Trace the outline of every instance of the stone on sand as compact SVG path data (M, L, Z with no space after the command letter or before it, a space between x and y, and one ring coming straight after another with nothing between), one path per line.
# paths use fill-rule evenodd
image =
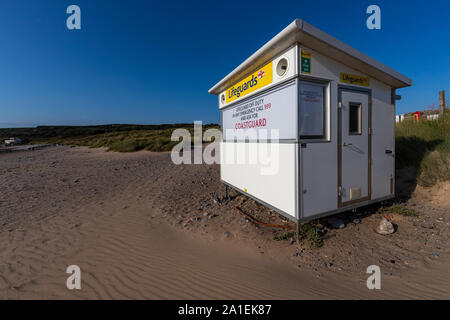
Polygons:
M393 224L383 217L379 225L376 229L375 231L380 234L382 235L386 235L394 233L395 230Z

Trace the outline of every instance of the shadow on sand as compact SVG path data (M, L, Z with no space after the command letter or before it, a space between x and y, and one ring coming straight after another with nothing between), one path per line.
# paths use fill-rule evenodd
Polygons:
M443 139L439 139L428 141L424 140L415 136L410 137L400 137L396 139L396 184L395 192L397 201L403 202L408 200L416 187L420 173L420 166L425 156L434 151L438 145L442 143Z

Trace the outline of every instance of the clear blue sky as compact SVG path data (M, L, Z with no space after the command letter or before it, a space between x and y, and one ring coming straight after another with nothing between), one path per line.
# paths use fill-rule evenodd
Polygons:
M438 91L444 89L450 94L450 1L367 1L363 0L347 1L229 1L116 1L75 0L67 1L0 1L0 127L44 124L167 123L201 120L205 122L219 122L216 97L208 94L207 90L262 45L296 18L301 18L413 79L414 87L398 90L404 98L398 104L397 113L413 111L438 102ZM66 7L74 3L81 7L82 30L70 31L66 28ZM368 30L365 25L367 7L370 3L381 6L382 30Z

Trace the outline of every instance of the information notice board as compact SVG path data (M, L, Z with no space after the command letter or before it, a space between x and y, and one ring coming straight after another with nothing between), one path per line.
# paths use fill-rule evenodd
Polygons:
M223 141L262 140L277 138L272 133L275 129L278 133L278 139L283 140L293 140L297 138L297 128L296 124L297 120L297 86L295 81L293 81L251 98L223 110L222 113Z

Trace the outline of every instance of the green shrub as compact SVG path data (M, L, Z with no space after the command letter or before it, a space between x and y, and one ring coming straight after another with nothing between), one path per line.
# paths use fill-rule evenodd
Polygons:
M295 233L293 232L287 232L283 234L282 235L274 236L273 235L272 240L279 241L285 240L295 236Z
M299 238L300 240L305 239L307 240L312 250L322 247L323 243L323 239L320 235L316 226L310 223L305 223L300 227L299 234Z
M416 216L419 214L414 210L406 207L406 206L398 204L394 204L394 205L387 207L380 207L377 211L377 213L383 213L381 214L388 213L397 214L405 216Z
M320 235L316 226L310 223L303 223L300 227L298 238L300 240L306 239L310 246L310 248L314 250L323 246L323 240ZM295 236L295 232L287 232L277 236L273 236L271 240L280 241L285 240Z

